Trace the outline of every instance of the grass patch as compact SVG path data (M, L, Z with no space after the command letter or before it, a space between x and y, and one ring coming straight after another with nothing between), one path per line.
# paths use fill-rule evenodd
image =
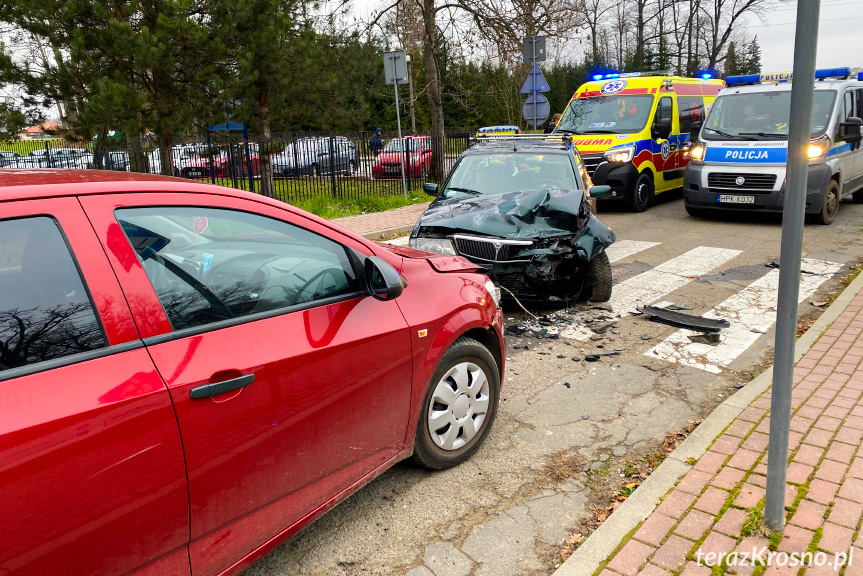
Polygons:
M760 536L767 535L769 532L764 523L764 508L765 502L763 498L757 503L755 507L749 509L748 515L741 529L741 536L746 537L755 535Z
M402 195L381 197L373 196L360 198L339 199L320 197L287 202L296 207L327 219L350 216L383 211L399 208L415 204L423 204L429 201L427 196L409 196L407 202Z

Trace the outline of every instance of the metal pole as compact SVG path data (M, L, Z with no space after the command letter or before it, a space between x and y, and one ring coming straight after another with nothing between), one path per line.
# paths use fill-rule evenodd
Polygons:
M414 96L412 76L412 59L408 63L409 89L410 105L411 125L412 131L412 135L416 136L415 109Z
M399 98L398 89L398 78L396 75L396 57L391 57L393 65L393 73L395 97L397 117L398 137L401 150L401 175L403 187L404 198L407 200L407 190L405 174L405 156L404 147L405 143L402 139L402 135L400 121Z
M537 109L537 102L536 79L533 68L536 64L536 49L537 37L534 35L532 45L532 63L531 70L533 90L533 112L534 134L538 134Z
M802 251L803 229L808 167L808 147L810 141L814 78L820 8L820 0L809 0L797 2L796 29L788 147L787 178L781 238L780 269L771 407L765 515L766 526L772 530L781 531L784 527L784 508L795 344Z

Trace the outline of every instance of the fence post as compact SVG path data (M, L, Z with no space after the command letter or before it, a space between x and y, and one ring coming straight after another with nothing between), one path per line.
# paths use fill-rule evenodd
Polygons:
M337 187L335 164L334 141L333 135L328 137L329 161L329 166L331 178L331 182L332 192L333 198L339 198Z
M49 143L46 139L44 142L45 146L47 165L47 167L54 168L54 161L52 156L50 153L50 147Z

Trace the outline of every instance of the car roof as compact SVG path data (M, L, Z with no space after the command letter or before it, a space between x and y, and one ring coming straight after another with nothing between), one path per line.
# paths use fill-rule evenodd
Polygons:
M721 95L745 93L782 92L790 91L792 87L792 82L777 82L773 83L759 83L740 85L733 85L726 88L720 92ZM863 87L863 82L851 79L833 79L831 80L818 80L813 82L814 90L836 90L848 87Z
M264 199L262 196L229 188L166 176L132 172L97 170L63 169L1 169L0 174L0 202L14 200L113 193L158 192L203 192L228 196Z
M551 153L559 152L564 154L570 149L566 142L561 139L546 139L538 138L534 139L522 137L520 138L497 138L486 140L480 139L463 153L466 155L492 154L498 154L504 152L525 152L535 150Z

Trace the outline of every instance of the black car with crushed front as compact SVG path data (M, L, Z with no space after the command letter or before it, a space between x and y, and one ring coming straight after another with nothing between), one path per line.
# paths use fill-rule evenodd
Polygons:
M424 190L436 198L419 219L410 236L409 245L414 248L446 254L457 254L483 266L504 290L504 294L531 301L588 299L592 301L606 301L611 297L612 281L611 268L605 249L615 241L615 234L592 214L589 197L600 198L610 193L607 186L592 187L581 160L569 137L558 135L479 139L461 155L442 187L425 183Z

